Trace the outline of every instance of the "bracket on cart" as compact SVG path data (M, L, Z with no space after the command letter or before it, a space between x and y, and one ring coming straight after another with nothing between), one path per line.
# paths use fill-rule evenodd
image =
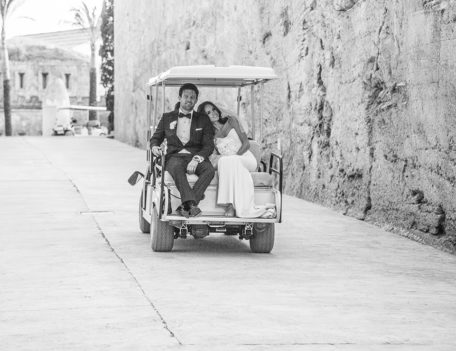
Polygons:
M177 228L177 231L174 237L175 239L179 238L186 239L188 234L188 227L186 223L184 223L180 226L182 227Z
M240 239L246 239L246 240L250 239L253 235L253 223L247 223L242 230L240 235Z

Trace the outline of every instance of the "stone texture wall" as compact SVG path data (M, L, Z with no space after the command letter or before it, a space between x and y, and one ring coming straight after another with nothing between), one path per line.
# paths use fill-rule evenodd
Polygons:
M42 113L41 109L12 109L11 120L12 125L13 135L20 135L37 136L42 134ZM0 136L4 135L4 113L3 109L0 109Z
M272 146L280 139L285 161L285 187L287 193L338 209L352 216L405 229L420 240L454 250L456 231L456 69L456 2L451 0L234 0L201 0L197 2L178 0L138 0L133 3L125 0L116 0L115 16L116 78L116 132L118 138L133 145L144 146L147 123L146 119L145 84L150 77L174 65L207 64L225 65L236 64L272 66L281 78L266 87L263 144ZM244 108L249 109L247 99Z

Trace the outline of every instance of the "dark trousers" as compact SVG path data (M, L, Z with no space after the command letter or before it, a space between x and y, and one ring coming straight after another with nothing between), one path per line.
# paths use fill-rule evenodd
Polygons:
M168 156L165 168L171 175L180 194L182 203L189 201L194 201L197 205L203 196L205 191L214 177L215 171L211 163L206 160L198 164L198 165L194 173L199 177L192 189L189 184L186 175L187 165L192 159L192 155L173 154L173 155Z

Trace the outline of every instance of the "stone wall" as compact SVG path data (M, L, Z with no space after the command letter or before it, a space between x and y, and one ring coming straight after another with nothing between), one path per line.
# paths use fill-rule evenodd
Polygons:
M42 109L13 109L11 115L12 129L13 135L41 136L43 133L42 126L43 128L43 113ZM70 118L74 118L76 120L75 125L84 126L88 123L88 111L76 110L70 110ZM99 111L96 118L100 121L100 125L107 127L109 123L108 118L109 112L105 111ZM4 136L4 111L0 106L0 136Z
M174 65L206 64L227 65L234 64L272 66L281 78L267 86L263 145L275 145L280 138L285 161L285 188L287 193L338 209L351 216L405 229L420 240L454 250L456 231L456 62L456 2L448 0L234 0L201 0L195 3L181 0L138 0L134 2L116 0L115 16L116 80L116 132L118 138L133 145L144 146L146 127L145 83L152 76Z
M42 134L42 111L35 109L12 109L11 120L12 125L13 135L20 135L37 136ZM0 109L0 136L4 135L4 113L3 109Z

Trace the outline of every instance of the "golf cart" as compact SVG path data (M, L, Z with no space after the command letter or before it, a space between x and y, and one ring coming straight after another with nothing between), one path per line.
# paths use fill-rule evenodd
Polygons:
M155 157L151 152L149 142L161 115L165 110L167 88L176 88L185 83L192 83L201 88L229 88L237 90L237 115L239 116L243 88L250 91L251 96L250 101L255 102L255 85L260 93L264 83L277 77L272 68L241 66L217 67L209 65L207 66L183 66L175 67L152 78L148 82L147 109L149 128L147 135L147 168L145 174L135 171L128 180L131 185L135 185L142 178L144 179L139 202L139 228L144 233L151 233L151 246L153 251L172 251L174 240L192 235L196 239L200 239L212 233L222 233L226 235L238 235L240 239L249 240L251 251L255 253L270 253L274 245L275 223L280 223L282 215L282 156L275 152L269 152L269 164L262 162L262 167L251 173L254 184L255 204L274 206L277 212L274 218L242 218L225 216L225 207L217 205L217 173L206 190L204 199L198 204L203 213L196 217L184 217L175 212L180 203L180 195L170 175L165 171L165 156ZM261 152L261 147L254 141L255 137L256 114L254 103L250 103L251 132L248 133L252 151ZM194 184L197 179L197 175L187 175L190 185ZM258 112L260 129L259 141L261 139L262 107ZM160 114L158 110L160 102L162 106Z

